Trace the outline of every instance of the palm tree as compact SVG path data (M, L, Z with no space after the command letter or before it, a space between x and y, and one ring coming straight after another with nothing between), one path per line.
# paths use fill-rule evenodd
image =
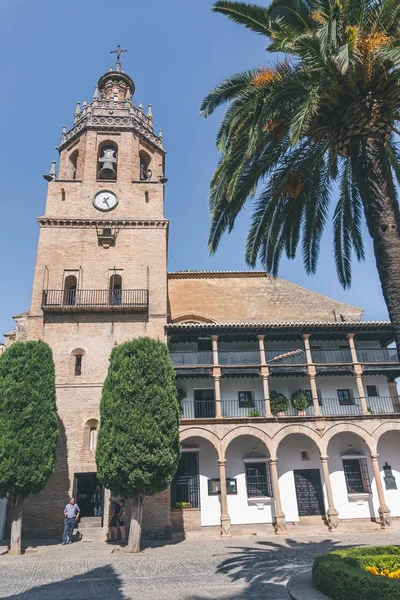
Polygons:
M211 181L209 250L215 252L223 232L232 230L236 217L248 200L254 200L254 208L246 246L246 261L252 267L259 259L270 274L277 275L282 254L294 259L300 242L305 270L310 274L316 271L322 233L329 217L330 202L336 197L337 202L333 213L334 253L339 281L345 288L351 285L351 259L354 252L358 260L363 260L362 219L364 214L373 244L382 290L395 331L397 344L400 349L400 216L394 180L400 181L400 153L394 140L400 105L400 0L273 0L268 7L221 0L214 4L213 10L269 39L268 51L278 53L276 64L271 68L252 69L232 76L218 85L202 102L201 113L208 117L220 104L229 103L217 136L217 146L222 156Z

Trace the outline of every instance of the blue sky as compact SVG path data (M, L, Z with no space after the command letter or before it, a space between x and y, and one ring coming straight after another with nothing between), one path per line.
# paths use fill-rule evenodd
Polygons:
M245 269L244 244L250 209L249 205L231 235L225 236L215 256L209 257L206 245L208 222L207 202L209 181L217 160L214 139L223 111L206 120L199 116L199 105L204 95L223 78L237 71L266 64L265 40L210 11L211 0L121 0L114 2L103 0L58 0L0 0L1 81L0 112L2 119L0 212L2 223L1 249L0 334L13 328L11 315L29 309L31 288L38 232L36 218L43 214L46 190L42 174L48 172L52 160L57 158L55 147L59 142L63 124L71 127L76 100L91 99L98 78L112 63L110 52L118 44L129 50L124 56L123 68L135 80L136 90L133 102L153 103L155 129L163 128L167 159L166 216L171 220L169 270L193 269L220 270ZM354 263L353 285L350 291L343 291L337 281L333 259L331 234L328 230L324 238L317 276L309 277L304 271L300 258L295 261L282 260L280 276L295 283L356 306L364 307L366 319L387 319L387 311L382 297L370 240L365 232L367 260L362 264Z

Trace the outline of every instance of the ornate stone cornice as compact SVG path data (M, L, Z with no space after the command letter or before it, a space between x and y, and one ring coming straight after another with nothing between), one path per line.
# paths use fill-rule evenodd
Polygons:
M86 130L92 129L102 129L118 131L136 131L155 147L163 149L163 144L162 137L155 135L152 128L152 119L145 115L143 110L132 105L130 101L124 100L120 101L100 100L93 100L91 103L85 106L71 129L62 135L61 142L57 149L61 151L82 133Z
M168 220L164 219L157 220L151 219L132 220L120 219L119 220L113 219L61 219L40 217L37 222L41 228L51 227L68 228L116 228L120 229L149 228L154 228L156 229L168 227Z

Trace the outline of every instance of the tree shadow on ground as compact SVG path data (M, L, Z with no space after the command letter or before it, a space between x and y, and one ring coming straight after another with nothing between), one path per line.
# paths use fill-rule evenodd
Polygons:
M287 538L278 543L271 541L258 541L256 546L249 547L243 546L231 546L231 556L220 563L215 573L227 576L232 583L246 585L246 588L230 595L211 596L215 599L220 598L225 600L264 599L277 600L288 598L286 590L286 584L291 575L311 568L315 557L330 551L340 544L341 548L349 547L331 539L324 539L318 542L312 541L303 542ZM210 596L190 596L185 600L204 600ZM227 588L229 593L229 582Z
M59 581L34 587L23 592L5 596L1 595L2 600L18 600L22 597L26 600L81 600L84 598L96 598L96 600L127 600L127 598L122 592L122 582L118 575L114 570L110 564L78 575Z

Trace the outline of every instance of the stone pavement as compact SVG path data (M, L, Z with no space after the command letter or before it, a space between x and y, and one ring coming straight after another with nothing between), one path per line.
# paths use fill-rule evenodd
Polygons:
M339 533L316 536L270 537L245 537L226 539L198 539L146 549L139 555L127 555L103 543L90 543L78 542L70 546L52 545L38 545L33 552L27 552L21 557L0 556L0 598L11 600L203 600L211 599L238 600L256 599L288 600L285 584L292 574L311 567L314 557L340 545L400 544L399 532L387 533L379 531L373 534L354 533L350 534Z

